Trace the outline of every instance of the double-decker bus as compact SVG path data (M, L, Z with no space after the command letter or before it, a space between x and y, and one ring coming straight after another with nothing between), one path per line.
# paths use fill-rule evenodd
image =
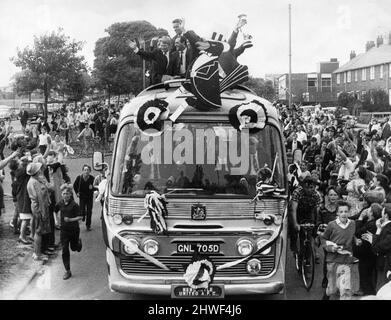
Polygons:
M175 121L166 125L160 135L146 135L137 123L136 114L145 101L158 98L166 102L181 83L172 82L147 88L122 108L116 136L111 167L104 199L103 218L103 233L106 249L109 285L111 290L122 292L169 296L176 298L205 296L219 298L229 295L284 294L287 235L287 164L282 132L275 107L268 101L260 97L244 86L237 86L221 94L221 107L212 111L202 111L187 105ZM244 129L240 131L232 127L229 114L232 107L245 104L255 101L262 105L267 116L264 127L259 130ZM151 217L146 208L145 197L152 189L167 199L166 232L158 234L151 226ZM213 263L213 279L207 288L195 288L188 283L185 276L195 256ZM169 101L170 115L176 112L192 94L186 91ZM264 184L259 172L269 172L269 183Z

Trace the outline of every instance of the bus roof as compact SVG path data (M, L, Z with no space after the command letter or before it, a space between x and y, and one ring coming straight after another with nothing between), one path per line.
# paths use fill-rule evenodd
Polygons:
M215 110L209 111L201 111L188 105L183 113L191 115L195 117L208 116L228 115L230 109L235 106L255 100L259 101L265 106L268 117L278 122L278 114L276 108L267 100L258 96L245 86L239 85L232 89L221 93L222 107ZM138 96L133 99L122 108L120 117L120 121L129 116L133 116L140 106L147 101L157 98L165 100L181 86L170 86L165 83L149 87L141 92ZM184 103L186 98L195 96L191 93L186 91L179 95L169 106L170 114L174 112L180 105Z

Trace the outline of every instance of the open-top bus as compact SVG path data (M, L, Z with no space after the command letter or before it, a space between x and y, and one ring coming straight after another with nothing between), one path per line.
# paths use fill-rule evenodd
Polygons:
M252 91L243 86L237 86L221 94L221 107L213 111L204 112L187 105L175 122L167 122L159 135L150 135L141 130L139 120L147 122L151 119L145 114L140 116L140 106L154 99L167 100L177 88L176 81L148 87L122 109L117 131L112 162L104 199L103 216L103 235L105 241L109 283L111 290L144 294L168 295L174 298L195 297L211 297L220 298L227 295L268 294L285 294L285 272L287 237L287 164L282 132L275 107L268 101L255 95ZM266 115L264 127L258 130L244 129L240 132L231 125L230 115L232 108L245 105L254 101L261 106ZM145 200L152 189L160 195L164 194L167 201L165 218L166 230L162 233L157 233ZM195 257L199 257L214 267L209 268L212 279L207 289L189 285L188 274ZM169 103L169 114L174 114L192 94L186 91ZM269 184L260 178L260 172L269 172ZM99 167L98 162L94 157L94 167Z

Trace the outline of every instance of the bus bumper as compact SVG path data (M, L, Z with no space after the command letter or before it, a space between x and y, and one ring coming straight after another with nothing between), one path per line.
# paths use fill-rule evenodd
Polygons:
M148 277L141 279L138 277L131 277L125 278L120 272L116 264L114 255L110 249L107 249L107 260L109 271L109 281L110 289L116 291L124 293L135 293L149 295L155 295L170 296L171 294L172 285L185 285L185 282L181 279L148 279ZM225 295L237 295L266 294L264 295L283 293L284 289L284 285L283 281L273 280L272 278L265 280L265 279L256 281L255 279L239 280L219 281L219 279L215 278L215 284L223 285L224 289Z

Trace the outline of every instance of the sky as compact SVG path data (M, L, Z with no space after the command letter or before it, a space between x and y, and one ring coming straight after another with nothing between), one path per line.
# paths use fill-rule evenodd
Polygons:
M289 69L289 28L288 3L292 6L292 72L315 72L317 62L327 61L331 58L338 58L341 66L348 61L351 49L358 54L365 51L365 43L369 40L376 40L377 35L391 33L391 7L388 0L208 0L38 0L0 0L0 87L9 85L13 75L20 70L9 59L15 55L18 47L22 49L33 44L33 37L62 28L67 36L85 43L82 52L89 66L93 68L95 42L102 37L107 36L105 29L115 22L146 20L156 27L167 29L170 35L174 35L171 22L174 18L183 17L186 22L186 29L193 30L202 37L209 38L214 30L228 37L236 23L238 14L247 14L248 22L245 31L253 36L254 46L239 57L239 62L249 67L250 74L255 77L263 77L269 73L287 73ZM242 40L241 35L238 36L238 45Z

